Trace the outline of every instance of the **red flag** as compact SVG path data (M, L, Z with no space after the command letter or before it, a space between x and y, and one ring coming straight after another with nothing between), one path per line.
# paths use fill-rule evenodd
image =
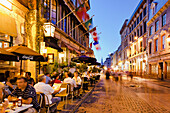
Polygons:
M88 13L85 13L85 21L87 21L91 18L90 17Z
M96 32L96 27L91 30L90 31L90 32L92 36L94 41L98 41L97 30Z
M86 9L84 5L85 4L80 5L76 10L77 15L78 15L81 20L84 18L85 18L86 13Z
M92 47L92 41L90 44L90 50Z

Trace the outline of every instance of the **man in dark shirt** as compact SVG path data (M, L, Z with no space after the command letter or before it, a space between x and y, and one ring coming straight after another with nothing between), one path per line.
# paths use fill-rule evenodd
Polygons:
M26 77L28 81L28 84L33 86L34 84L34 80L35 79L31 78L31 73L30 72L26 72Z
M28 85L27 80L28 79L24 77L20 77L18 78L17 79L17 86L8 98L9 100L10 101L11 101L19 97L22 97L22 103L27 104L33 104L33 107L28 109L25 113L36 113L39 109L40 106L39 105L37 101L36 91L35 91L34 87L33 87L30 85Z

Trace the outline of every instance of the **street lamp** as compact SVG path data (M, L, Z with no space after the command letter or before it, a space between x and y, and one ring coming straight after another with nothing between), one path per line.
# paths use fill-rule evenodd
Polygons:
M55 28L54 24L50 23L52 22L46 22L48 23L44 23L44 31L45 37L54 37Z

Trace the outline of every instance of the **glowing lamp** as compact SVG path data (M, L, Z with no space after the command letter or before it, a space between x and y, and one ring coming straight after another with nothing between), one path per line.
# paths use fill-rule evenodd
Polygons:
M54 24L53 24L50 22L46 23L44 23L44 31L45 37L54 37L55 28Z

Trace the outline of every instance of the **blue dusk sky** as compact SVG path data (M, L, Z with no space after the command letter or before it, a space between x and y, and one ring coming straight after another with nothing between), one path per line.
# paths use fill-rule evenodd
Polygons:
M97 33L101 33L99 36L99 43L102 49L97 51L93 45L92 49L94 50L95 57L96 57L98 62L101 62L101 59L102 57L104 62L106 58L107 58L109 53L112 53L117 50L117 49L121 43L121 37L119 32L125 20L125 19L129 19L132 15L140 0L90 0L90 4L91 8L88 12L90 16L95 15L93 18L93 27L97 26ZM90 41L88 42L92 42L93 41L90 35Z

